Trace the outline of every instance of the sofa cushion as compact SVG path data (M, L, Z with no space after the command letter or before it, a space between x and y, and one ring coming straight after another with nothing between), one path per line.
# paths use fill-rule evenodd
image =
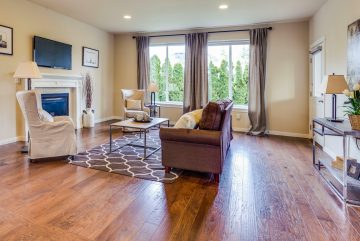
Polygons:
M222 117L223 110L225 109L225 105L223 102L219 101L220 102L209 102L205 107L203 110L201 120L199 124L199 128L203 130L219 130L221 125Z
M126 102L126 108L130 110L139 110L143 109L141 107L141 100L137 100L127 99Z
M178 128L193 129L195 128L196 124L195 118L191 115L185 114L180 117L180 118L176 123L174 127L174 128Z
M193 129L197 128L201 119L203 109L199 109L185 114L181 116L179 120L176 123L174 127L174 128L178 128Z

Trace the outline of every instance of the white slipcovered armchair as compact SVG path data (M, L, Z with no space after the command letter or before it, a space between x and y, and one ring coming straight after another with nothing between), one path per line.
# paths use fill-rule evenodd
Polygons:
M37 98L35 91L21 91L16 93L16 96L28 127L30 139L29 142L29 151L28 155L30 160L35 159L75 155L77 152L77 147L75 129L71 118L66 116L54 117L54 122L49 122L41 120L39 113L39 108Z
M150 114L150 111L148 107L145 107L145 102L144 104L145 98L145 90L129 89L121 89L122 96L121 107L123 111L123 119L125 120L129 118L134 118L136 114L144 113ZM140 106L139 107L134 109L128 108L127 100L140 100L141 102Z

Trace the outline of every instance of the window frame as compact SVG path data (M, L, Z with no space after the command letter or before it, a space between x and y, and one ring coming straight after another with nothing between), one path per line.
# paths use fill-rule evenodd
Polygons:
M246 39L243 40L237 40L213 41L209 41L208 43L208 47L213 46L220 46L229 45L229 98L231 98L232 100L233 92L232 88L233 84L233 70L232 49L232 45L248 45L250 46L250 40ZM236 109L240 111L247 111L248 109L248 105L234 104L234 109ZM250 56L250 48L249 49L249 58ZM209 58L208 56L208 60L209 62ZM250 65L249 68L250 70Z
M166 73L165 71L166 77L166 91L165 89L166 96L166 101L156 101L156 103L162 106L172 107L173 106L183 106L183 101L169 101L169 91L168 72L168 66L166 66ZM169 46L184 46L185 49L185 43L151 43L149 47L149 53L151 47L166 47L166 58L170 58L168 56L169 50ZM184 80L185 78L185 71L184 72ZM165 62L168 64L169 61ZM184 53L185 55L185 50ZM151 60L151 55L150 58ZM185 65L184 68L185 69Z

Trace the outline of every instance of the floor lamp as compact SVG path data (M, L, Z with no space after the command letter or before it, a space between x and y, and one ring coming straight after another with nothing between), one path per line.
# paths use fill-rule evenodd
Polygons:
M27 90L31 90L32 89L31 84L31 79L38 79L42 78L41 74L37 65L35 62L25 62L19 64L13 77L16 79L22 79L27 80ZM25 145L22 149L21 152L24 153L28 153L28 144L30 137L29 133L27 133L27 140L25 141Z
M337 94L342 94L345 89L349 89L348 85L345 79L344 75L337 75L333 74L333 75L326 76L324 80L325 94L332 94L332 114L331 118L325 118L329 121L334 122L343 122L343 119L337 118Z

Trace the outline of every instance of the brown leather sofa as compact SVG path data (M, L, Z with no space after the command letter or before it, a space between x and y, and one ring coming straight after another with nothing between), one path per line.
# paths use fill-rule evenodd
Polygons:
M168 173L171 168L178 168L188 170L213 173L215 181L219 182L220 175L222 171L223 164L232 139L231 118L231 114L233 103L230 103L222 112L221 124L219 130L180 129L174 128L160 128L160 136L162 148L162 163Z

